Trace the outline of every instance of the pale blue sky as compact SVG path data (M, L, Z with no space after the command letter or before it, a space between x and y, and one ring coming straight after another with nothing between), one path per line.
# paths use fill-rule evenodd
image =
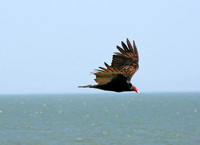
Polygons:
M142 0L138 1L130 0L102 0L98 1L90 0L12 0L0 1L0 94L33 93L94 93L103 91L92 89L81 89L76 87L80 85L95 84L94 76L89 74L99 66L103 66L104 62L111 63L112 56L116 49L116 45L120 45L121 41L126 39L135 40L138 48L140 59L140 68L136 74L132 77L132 83L138 88L140 92L181 91L200 91L200 0L168 0L164 1L158 0Z

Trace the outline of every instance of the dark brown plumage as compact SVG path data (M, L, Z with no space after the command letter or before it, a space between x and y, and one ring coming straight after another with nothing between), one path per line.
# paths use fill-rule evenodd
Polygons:
M130 81L135 72L137 71L139 67L138 62L139 62L139 58L137 48L135 44L135 41L133 41L133 47L131 44L129 40L127 38L127 45L122 41L121 43L122 47L117 46L117 49L120 51L114 53L111 65L110 67L106 62L105 64L106 68L100 67L96 70L98 71L93 74L97 76L96 77L95 82L96 80L97 85L80 86L81 87L85 88L85 87L102 89L103 90L119 92L126 91L136 91L138 94L139 92L136 87L131 84Z

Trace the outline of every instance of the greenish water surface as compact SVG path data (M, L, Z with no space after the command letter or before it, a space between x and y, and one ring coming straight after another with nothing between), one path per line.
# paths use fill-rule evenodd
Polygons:
M108 94L85 94L51 95L0 95L0 145L19 145L23 144L34 145L96 145L170 145L198 145L200 141L200 93L146 93L142 94L122 93L113 93Z

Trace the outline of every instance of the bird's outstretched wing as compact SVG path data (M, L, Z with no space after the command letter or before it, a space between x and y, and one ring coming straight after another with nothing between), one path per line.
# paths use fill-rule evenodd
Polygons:
M95 70L98 72L94 73L96 75L96 79L94 79L98 85L102 85L106 84L110 82L117 82L115 81L119 82L126 83L127 79L127 77L125 76L119 71L114 67L110 66L106 63L105 62L105 66L108 68L99 67L100 69Z
M115 68L121 72L124 75L128 78L128 81L130 81L135 72L138 70L139 66L138 61L139 63L139 58L137 48L134 40L133 43L133 47L127 37L127 46L123 41L121 42L122 48L118 46L117 45L117 49L121 52L115 52L114 56L113 54L113 58L112 62L111 67Z

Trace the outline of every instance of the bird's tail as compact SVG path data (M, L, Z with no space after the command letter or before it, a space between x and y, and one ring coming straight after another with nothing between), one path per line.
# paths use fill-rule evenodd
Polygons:
M95 85L88 85L86 86L77 86L80 88L95 88Z

